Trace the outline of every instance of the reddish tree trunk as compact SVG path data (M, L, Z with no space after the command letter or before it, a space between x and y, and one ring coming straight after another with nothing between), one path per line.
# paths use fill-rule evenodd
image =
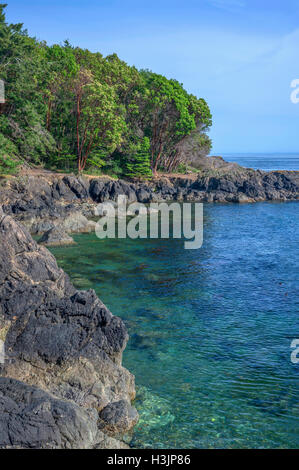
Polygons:
M51 114L52 107L52 103L51 98L49 98L48 103L47 118L46 127L49 132L50 130Z
M76 123L77 141L77 150L78 166L78 170L79 174L82 170L81 161L80 140L79 126L80 122L80 94L78 94L77 97L77 116Z

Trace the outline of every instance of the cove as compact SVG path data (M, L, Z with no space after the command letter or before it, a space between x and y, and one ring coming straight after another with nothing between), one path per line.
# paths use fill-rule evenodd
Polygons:
M298 202L285 203L231 204L204 204L204 243L200 250L185 250L183 240L172 239L114 240L99 240L93 233L73 236L78 245L51 249L59 263L70 276L76 287L84 289L93 288L110 310L124 320L130 333L130 340L124 355L124 365L136 376L137 394L136 405L140 414L140 420L129 440L133 448L299 448L299 365L291 363L291 341L299 337L298 264Z

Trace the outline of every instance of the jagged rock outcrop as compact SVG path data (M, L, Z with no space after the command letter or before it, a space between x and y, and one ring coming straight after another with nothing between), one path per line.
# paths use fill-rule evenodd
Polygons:
M243 168L236 164L202 169L196 177L168 177L164 176L147 183L127 183L123 181L110 182L100 179L93 179L90 184L90 195L94 202L98 203L110 200L115 201L118 195L124 194L128 196L129 203L135 200L144 203L179 200L177 201L212 202L254 202L270 200L286 201L299 199L299 172L291 171L279 171L273 172L257 171Z
M5 449L70 449L74 448L81 449L126 449L127 445L102 432L98 427L98 418L96 410L86 410L69 401L57 399L48 393L36 387L32 387L13 379L0 377L0 448Z
M215 172L208 171L200 173L196 181L188 187L191 194L195 192L197 196L205 198L205 194L213 202L252 202L278 200L282 201L299 199L299 172L286 171L282 171L265 172L265 171L245 169L241 167L237 167L233 170L219 170Z
M98 204L109 200L116 202L119 195L126 195L129 203L137 201L144 203L171 201L217 202L223 203L228 202L240 203L247 202L299 200L299 171L276 171L268 172L244 168L234 163L227 163L221 157L206 158L197 175L175 176L163 176L148 182L116 180L104 177L90 179L72 176L67 176L60 178L56 175L37 177L32 176L17 178L4 182L0 190L0 203L3 207L5 213L12 215L29 229L32 234L40 235L54 228L69 233L94 231L95 223L92 219L95 215L95 208Z
M131 400L135 397L134 378L121 364L123 351L128 339L127 331L121 319L114 316L97 297L94 291L77 291L70 282L68 277L57 265L55 259L46 248L37 244L23 227L11 217L4 214L0 208L0 335L5 344L5 363L0 366L0 421L3 425L0 435L0 447L14 446L23 447L61 447L72 448L81 447L96 448L113 445L123 446L109 438L114 433L121 433L133 427L137 420L137 414L131 406ZM113 408L116 402L122 409L119 414L128 418L122 419L118 428L113 417L110 429L107 423L109 435L99 429L100 413L109 406ZM30 428L36 418L36 431ZM18 425L25 430L23 434L16 429ZM37 433L36 440L31 436L32 431Z

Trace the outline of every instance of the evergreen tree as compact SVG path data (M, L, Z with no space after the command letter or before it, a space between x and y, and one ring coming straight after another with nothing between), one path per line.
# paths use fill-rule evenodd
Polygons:
M127 156L128 160L126 164L125 174L129 177L140 177L147 178L152 175L150 157L150 142L148 137L144 137L135 152L132 156Z

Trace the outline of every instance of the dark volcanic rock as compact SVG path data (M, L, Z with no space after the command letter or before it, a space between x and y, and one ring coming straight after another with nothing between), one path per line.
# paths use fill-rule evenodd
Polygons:
M103 433L98 427L98 414L95 409L87 410L70 401L57 399L48 393L40 389L12 379L0 377L0 448L5 449L87 449L113 449L128 448L124 444Z
M99 416L100 420L100 427L106 432L114 434L120 431L124 432L128 429L129 423L134 422L135 425L138 421L138 415L135 408L133 408L127 401L121 400L110 404L102 410Z
M78 199L87 199L89 196L89 182L84 179L81 177L77 178L74 176L65 176L63 179L63 183L73 192Z
M84 449L93 448L98 442L98 433L96 417L93 413L89 413L75 404L67 401L56 399L49 394L39 389L12 379L0 377L0 448L18 448L43 449L50 448L55 449L80 448Z
M160 177L148 182L116 180L105 177L88 180L80 177L66 176L62 179L56 176L47 177L24 177L7 181L0 188L0 202L5 213L12 215L24 224L32 234L42 234L55 227L69 233L91 232L96 226L92 220L95 214L95 205L107 201L116 202L119 195L126 195L129 204L136 201L145 203L169 201L228 202L246 202L299 200L299 172L293 171L276 171L268 172L243 168L236 164L228 163L219 157L203 159L196 179L192 176Z
M22 227L9 216L0 211L0 338L5 341L6 360L4 365L0 365L0 376L14 379L39 388L54 396L58 400L69 400L72 406L78 406L88 413L100 412L111 403L123 400L129 405L135 394L133 376L121 366L122 354L128 339L127 331L121 319L113 316L92 290L84 292L76 290L71 284L66 274L58 267L54 257L43 247L38 245ZM134 425L135 418L127 422L128 429ZM71 446L76 447L78 442L74 436ZM56 446L54 437L49 442L50 446Z
M151 191L150 189L141 187L141 188L137 190L136 194L138 202L143 203L147 203L151 202L152 198L151 195Z
M52 195L54 199L58 201L62 199L69 202L75 201L77 198L76 194L70 189L69 185L67 185L60 179L58 180L53 182L52 191Z
M266 200L295 200L299 198L299 172L283 171L285 172L270 172L258 171L237 167L236 169L211 171L211 170L204 171L200 173L197 179L191 186L191 190L197 190L204 195L204 199L223 202L252 202Z
M107 183L107 180L99 179L93 179L90 184L90 186L89 190L91 198L96 202L103 202L102 199L102 192L105 187Z
M90 184L89 192L91 197L95 202L100 203L110 200L111 201L116 201L118 196L123 195L127 196L129 203L137 201L136 191L137 187L132 184L121 180L115 181L104 179L93 179Z
M22 215L22 213L33 214L37 213L41 214L45 212L53 214L57 213L56 209L53 205L52 187L47 181L41 178L29 177L16 180L11 183L10 190L6 191L1 190L1 200L0 202L4 207L5 212L17 215Z
M34 233L43 233L51 229L56 225L55 220L62 219L75 211L76 207L75 203L78 203L78 199L64 183L60 180L54 179L52 184L44 178L34 177L18 178L8 182L0 189L0 203L5 213L13 216L20 221Z

